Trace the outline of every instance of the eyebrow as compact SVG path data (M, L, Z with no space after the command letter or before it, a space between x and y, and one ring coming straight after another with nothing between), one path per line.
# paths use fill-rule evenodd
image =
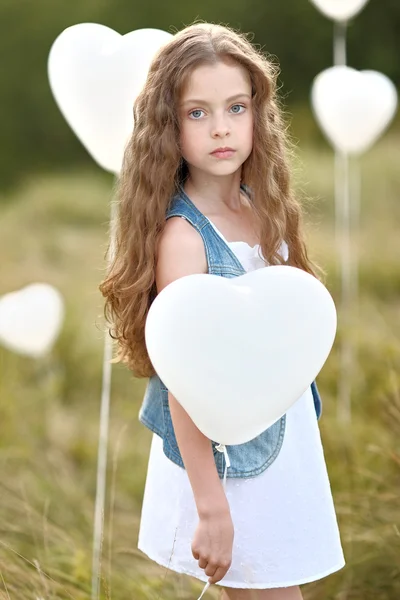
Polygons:
M192 103L199 104L208 105L207 101L203 99L187 99L181 103L182 106L188 104ZM251 99L250 95L246 93L240 93L232 96L226 99L226 102L230 102L237 99L241 97L245 97L249 99Z

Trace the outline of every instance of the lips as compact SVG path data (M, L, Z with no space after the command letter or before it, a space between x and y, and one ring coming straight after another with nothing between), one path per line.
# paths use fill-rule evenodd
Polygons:
M235 150L229 147L225 147L221 148L218 148L211 153L212 154L227 152L234 152Z
M217 149L213 151L210 155L214 157L215 159L220 160L228 160L234 156L235 155L235 151L234 149L225 147L226 148Z

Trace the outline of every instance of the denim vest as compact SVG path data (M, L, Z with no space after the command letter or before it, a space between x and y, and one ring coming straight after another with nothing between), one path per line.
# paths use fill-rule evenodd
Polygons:
M198 232L201 236L204 244L209 273L223 277L231 278L246 274L245 270L232 250L218 234L210 222L197 208L181 188L172 200L166 214L166 219L177 216L185 218ZM240 478L255 476L259 474L269 467L278 455L283 442L286 420L286 413L275 423L255 438L243 444L226 446L230 462L230 467L227 472L227 477ZM183 462L175 435L168 400L168 390L157 374L149 378L142 405L139 414L139 421L163 439L163 450L165 455L176 464L184 468ZM225 459L222 453L216 449L218 442L211 441L218 475L222 478L224 474ZM322 404L315 381L311 385L317 420L321 414Z

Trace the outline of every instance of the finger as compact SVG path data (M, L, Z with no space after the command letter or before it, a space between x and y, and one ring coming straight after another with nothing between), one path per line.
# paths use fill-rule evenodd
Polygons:
M214 584L223 579L230 567L230 563L228 566L220 567L217 568L214 574L214 575L209 578L209 583Z
M203 557L200 557L198 564L201 569L205 569L206 568L208 563L208 559Z
M197 550L193 550L192 548L192 554L195 559L198 560L200 555L198 551Z
M205 567L205 574L210 577L213 577L215 574L218 568L218 565L214 563L210 562L207 565L206 569Z

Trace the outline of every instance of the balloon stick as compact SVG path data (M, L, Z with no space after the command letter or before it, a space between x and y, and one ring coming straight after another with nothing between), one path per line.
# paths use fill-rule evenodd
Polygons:
M109 334L109 330L107 328L105 332L103 363L103 371L101 399L98 452L95 509L92 564L92 600L98 600L100 596L100 584L101 545L103 534L105 497L106 487L107 449L108 442L109 414L111 385L112 357L112 339ZM115 251L115 243L116 205L111 202L110 233L110 243L108 257L108 264L110 265L113 259Z
M351 165L351 177L350 184L351 196L350 216L352 223L353 234L358 234L360 230L361 193L361 185L362 181L361 176L360 162L357 156L353 158ZM358 274L359 276L358 259L358 250L357 243L354 243L352 250L352 263L353 267L352 280L352 297L356 303L357 302L359 289Z
M343 203L342 193L343 191L341 167L345 159L337 148L335 151L335 206L335 234L336 246L339 256L340 254L341 227L342 219L341 211ZM346 40L347 22L334 22L334 66L346 65Z
M339 243L342 292L342 324L341 349L340 353L341 365L339 383L337 412L338 420L348 423L351 421L351 377L353 370L353 351L349 334L351 322L352 295L353 289L352 281L353 269L352 265L351 234L350 190L349 177L349 158L347 153L341 152L338 156L336 173L342 184L340 218L340 232Z
M350 218L352 233L351 259L352 271L350 279L351 283L351 288L350 293L352 305L353 325L357 325L359 304L359 259L358 244L360 228L361 200L361 192L362 182L359 156L355 156L351 162L350 179ZM359 328L355 326L355 335L353 346L353 364L352 373L353 381L358 372L359 365L358 360L358 341L357 339Z
M335 154L335 236L337 252L339 257L342 287L342 308L343 316L342 339L340 354L340 369L338 391L337 416L340 421L350 423L351 419L351 380L354 364L354 350L349 336L350 316L355 297L356 288L353 278L357 278L356 265L353 261L354 256L351 250L351 222L352 218L349 174L349 157L347 153L343 153L336 149ZM347 62L346 36L347 32L347 21L334 21L334 36L333 53L335 66L345 66Z
M334 58L334 65L346 65L347 60L346 41L347 25L347 21L337 22L335 20L334 27L334 46L333 50Z

